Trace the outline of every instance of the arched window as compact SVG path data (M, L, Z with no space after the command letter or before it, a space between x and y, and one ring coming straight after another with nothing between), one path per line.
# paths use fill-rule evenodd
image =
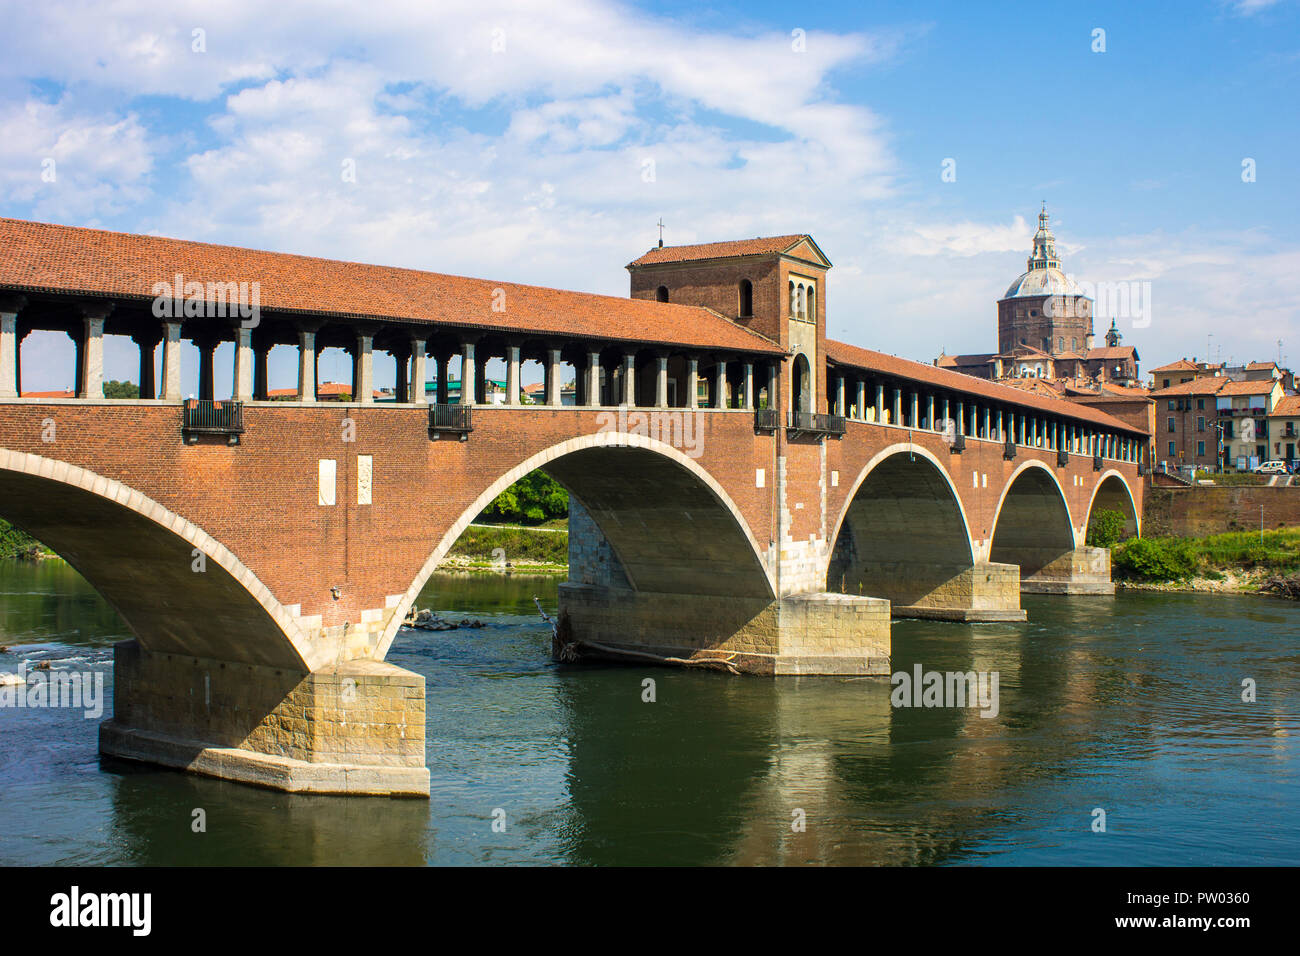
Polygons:
M753 287L751 281L747 279L741 279L739 283L739 310L738 315L741 317L750 317L753 313Z
M1064 337L1058 337L1058 351L1064 351L1065 346L1064 345Z
M663 303L667 303L669 300L669 294L666 286L659 286L656 292L656 301Z
M815 287L810 286L807 290L807 310L806 317L808 321L815 323L817 318L816 304L815 299Z
M796 287L797 303L797 317L801 319L806 319L805 287L801 284Z
M792 319L797 317L797 307L795 285L793 281L789 281L789 316Z

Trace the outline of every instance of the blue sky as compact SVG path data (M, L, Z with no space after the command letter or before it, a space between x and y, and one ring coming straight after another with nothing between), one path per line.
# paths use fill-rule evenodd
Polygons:
M577 0L559 6L498 0L356 4L171 3L163 13L137 0L95 3L8 4L0 44L0 214L622 294L628 290L624 264L653 243L660 215L670 243L809 231L834 262L827 299L831 335L912 358L994 348L995 300L1023 269L1040 200L1047 200L1066 270L1086 282L1151 282L1151 324L1118 323L1148 369L1182 355L1240 359L1300 357L1298 206L1300 1L1185 0L1179 3L1015 3L632 4ZM35 390L71 384L71 343L33 335L24 346L24 386ZM110 377L135 377L131 349L118 342L108 352ZM292 383L291 356L272 364L273 385ZM340 177L344 160L356 163L356 183ZM54 183L40 178L48 158L57 163ZM1255 182L1242 182L1245 159L1255 161ZM940 179L943 161L953 160L955 182ZM1094 52L1094 30L1104 30L1105 52Z

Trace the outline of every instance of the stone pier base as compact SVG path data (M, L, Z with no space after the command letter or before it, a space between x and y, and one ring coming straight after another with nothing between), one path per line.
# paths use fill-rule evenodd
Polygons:
M646 652L665 657L727 659L742 672L766 675L884 675L889 673L890 638L889 602L883 599L828 593L793 595L775 599L642 592L626 588L567 583L560 585L559 604L563 632L587 656L636 661L636 657L603 651L592 644L616 651Z
M1020 588L1023 593L1082 595L1113 595L1115 590L1111 577L1111 552L1105 548L1083 547L1074 549L1052 560L1036 572L1021 579Z
M973 566L958 570L939 586L911 604L891 604L892 617L931 619L965 622L1001 622L1026 620L1026 612L1020 608L1021 581L1019 567L1013 564L978 563Z
M429 773L425 763L425 701L423 677L381 661L354 661L313 673L147 652L133 640L114 647L114 717L100 726L100 753L290 792L428 797Z

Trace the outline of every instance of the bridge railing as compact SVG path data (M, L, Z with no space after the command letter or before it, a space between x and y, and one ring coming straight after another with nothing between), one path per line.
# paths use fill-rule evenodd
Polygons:
M837 415L795 411L789 413L788 426L789 431L794 433L841 436L846 433L846 421L845 417Z
M780 426L780 413L778 409L772 408L758 408L755 413L755 427L756 431L765 432L775 432Z
M239 435L244 433L243 413L244 403L236 401L219 401L190 399L183 404L182 432L186 440L192 443L201 435L223 435L231 438L231 444L237 444Z
M456 433L464 437L473 430L472 415L473 406L455 404L430 404L428 426L431 437L440 433Z

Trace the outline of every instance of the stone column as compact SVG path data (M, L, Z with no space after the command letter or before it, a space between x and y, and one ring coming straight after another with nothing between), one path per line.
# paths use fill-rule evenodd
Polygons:
M254 340L254 375L253 396L254 400L263 401L269 400L269 377L268 366L269 352L273 346L271 342Z
M687 359L687 371L686 384L687 390L686 407L694 409L699 407L698 394L698 358L693 356Z
M471 341L463 344L460 403L464 405L473 405L477 403L475 392L476 383L475 352L475 345Z
M913 429L919 429L919 394L913 390L911 397L911 419L910 424Z
M140 400L153 400L156 396L156 390L154 368L154 359L157 345L161 337L161 331L154 329L148 332L133 334L132 339L138 347L139 355L138 389Z
M767 367L768 367L767 406L770 409L778 409L781 405L779 392L780 388L780 378L778 365L773 361L769 361Z
M901 389L895 388L893 394L891 424L896 425L901 425L903 420L902 411L902 404Z
M884 386L879 384L876 387L875 409L876 413L875 419L877 424L883 424L885 419L884 410Z
M991 424L991 413L989 408L985 407L983 410L983 429L984 433L982 437L986 439L992 439Z
M659 408L665 408L669 407L668 396L668 355L660 354L657 358L656 391L655 405Z
M846 380L844 374L837 375L835 407L834 414L841 417L845 415L846 399Z
M548 360L546 390L546 402L548 406L559 407L562 403L562 349L553 348L548 351Z
M956 417L957 421L956 434L964 436L966 433L965 410L965 402L960 400L957 404L957 410Z
M249 401L253 394L253 366L252 329L241 326L234 328L235 350L233 372L232 397L234 401Z
M743 365L743 380L741 402L741 407L745 409L752 409L755 407L753 381L753 362L745 362Z
M727 362L719 358L715 367L715 408L728 408Z
M0 306L0 398L17 398L20 393L20 382L19 375L20 359L19 354L20 340L17 330L17 317L23 303L7 301Z
M636 384L635 353L625 353L623 369L623 394L621 404L631 407L636 406Z
M937 430L935 420L935 400L933 394L927 395L927 425L929 430L933 431Z
M426 388L427 372L427 341L413 336L410 341L410 375L407 392L407 401L419 405L428 405L428 397ZM435 401L443 401L440 397L441 381L435 385ZM441 375L442 360L435 361L435 374Z
M601 368L599 351L589 351L587 372L588 382L586 399L588 407L597 407L601 405Z
M858 420L863 421L867 420L865 403L866 401L866 384L864 379L858 379L856 385L856 407Z
M354 354L352 396L353 402L373 403L373 336L358 332Z
M163 322L162 392L161 398L166 401L181 401L181 350L180 346L181 322Z
M299 329L299 366L297 400L301 402L316 402L316 362L315 331Z
M507 346L507 377L506 388L507 392L505 404L509 406L518 406L520 402L520 347L512 344Z
M105 315L88 315L83 319L84 327L84 343L81 355L81 372L78 398L103 398L103 332L105 321Z

